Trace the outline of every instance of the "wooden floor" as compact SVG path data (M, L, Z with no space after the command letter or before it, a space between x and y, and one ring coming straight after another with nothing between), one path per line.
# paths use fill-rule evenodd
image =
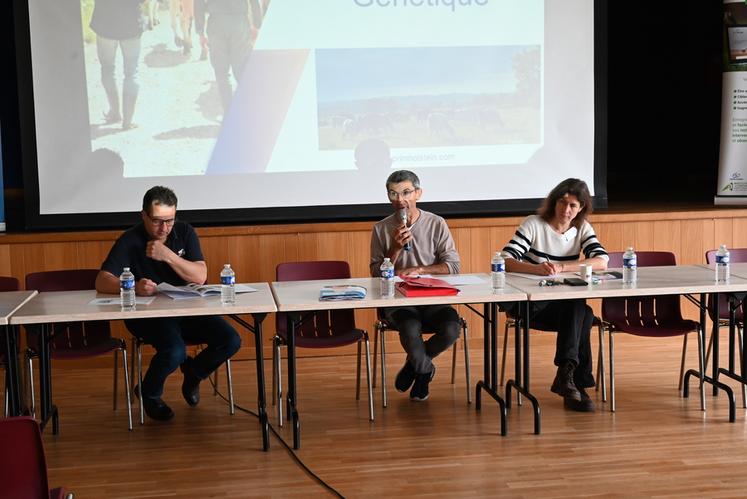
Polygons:
M554 334L533 333L533 387L542 405L542 435L533 435L531 406L513 407L509 414L509 436L499 437L498 409L489 401L479 413L465 402L463 364L458 365L457 385L449 385L450 355L440 357L429 401L416 404L389 388L390 406L384 411L376 389L376 422L368 422L365 398L355 403L355 358L350 356L300 359L299 371L302 447L297 456L313 471L345 497L574 497L591 496L648 497L743 497L747 493L746 410L739 405L736 424L728 423L726 398L707 396L708 412L700 412L696 386L688 400L678 396L676 382L681 344L680 338L656 340L617 335L617 411L614 415L597 397L598 411L589 415L565 412L561 399L548 391L553 375ZM226 404L203 388L203 400L197 408L189 408L179 396L180 375L170 378L164 398L177 413L174 420L166 424L149 421L128 433L124 410L111 411L111 370L55 369L55 400L60 410L61 432L56 438L46 431L44 438L52 485L66 485L78 498L175 497L322 497L330 493L297 466L274 436L269 454L262 452L258 420L241 412L229 417ZM256 409L254 366L252 362L235 362L234 375L238 403ZM472 348L473 386L482 373L482 353L479 343ZM395 349L389 357L390 380L405 358ZM276 428L286 441L291 441L289 427ZM695 365L695 352L690 352L690 367Z

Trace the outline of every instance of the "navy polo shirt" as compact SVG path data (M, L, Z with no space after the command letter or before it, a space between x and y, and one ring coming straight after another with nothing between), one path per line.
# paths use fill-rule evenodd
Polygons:
M134 276L136 281L145 278L152 280L157 284L164 282L178 286L188 284L165 262L157 261L146 256L146 245L151 240L142 222L123 233L115 243L102 265L101 269L118 277L125 267L129 267ZM183 258L190 261L204 261L197 234L191 226L185 222L176 221L165 243L167 247Z

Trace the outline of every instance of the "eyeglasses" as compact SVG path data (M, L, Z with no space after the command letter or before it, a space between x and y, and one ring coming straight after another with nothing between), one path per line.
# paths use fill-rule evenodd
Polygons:
M152 226L157 227L161 227L163 226L170 227L174 225L176 219L175 218L169 219L165 219L153 218L148 214L146 214L146 215L150 221Z
M399 192L392 190L388 190L387 193L390 200L394 201L401 197L404 200L409 200L418 189L406 189L405 191Z

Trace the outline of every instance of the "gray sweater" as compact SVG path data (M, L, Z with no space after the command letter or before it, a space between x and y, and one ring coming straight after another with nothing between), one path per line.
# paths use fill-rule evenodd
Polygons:
M460 260L448 226L443 218L427 211L420 210L420 215L410 229L413 237L411 251L401 251L397 260L394 264L396 272L409 267L426 266L442 263L446 263L452 275L460 272ZM388 217L376 223L373 228L371 242L370 272L372 276L376 277L380 275L380 267L394 241L392 233L395 228L401 225L401 220L393 213Z

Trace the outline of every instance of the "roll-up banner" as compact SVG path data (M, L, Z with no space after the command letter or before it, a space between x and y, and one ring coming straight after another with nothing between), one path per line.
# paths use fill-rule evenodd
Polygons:
M714 200L715 205L738 204L747 206L747 0L723 0L723 19L724 27L722 95L720 154L717 191Z

